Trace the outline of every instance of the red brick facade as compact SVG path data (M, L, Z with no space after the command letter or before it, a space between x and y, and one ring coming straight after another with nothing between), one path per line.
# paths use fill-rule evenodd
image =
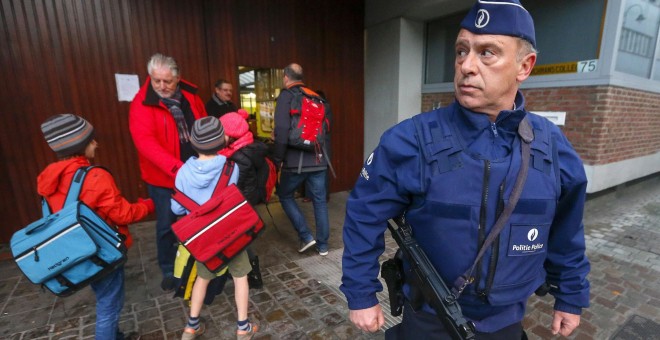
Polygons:
M660 152L660 94L610 86L595 86L591 87L571 87L532 89L523 90L529 111L566 111L565 125L561 128L582 158L585 164L594 165L601 165L644 156ZM422 95L422 109L427 112L435 105L446 105L453 101L453 93L430 93Z

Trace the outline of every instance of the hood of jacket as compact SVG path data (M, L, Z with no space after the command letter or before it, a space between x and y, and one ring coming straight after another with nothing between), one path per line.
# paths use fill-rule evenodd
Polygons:
M63 178L76 172L80 167L89 166L90 164L89 160L83 156L76 157L52 163L45 168L37 177L37 188L38 194L44 197L49 197L58 192L65 194L67 193L70 183L62 183L62 178Z
M191 187L198 189L202 189L211 185L211 183L215 184L215 180L220 177L220 173L226 161L226 157L219 155L211 159L205 160L201 160L197 157L192 157L187 161L190 165L190 172L184 172L180 174L184 177L187 183L189 183Z

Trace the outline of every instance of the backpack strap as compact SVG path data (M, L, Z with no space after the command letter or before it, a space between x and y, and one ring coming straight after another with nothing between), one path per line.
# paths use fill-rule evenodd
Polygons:
M42 216L45 217L49 216L52 213L48 204L45 198L42 197L41 203L42 211Z
M234 169L234 161L227 159L223 167L221 175L217 183L213 193L212 197L220 193L221 190L228 186L229 181L233 173Z
M104 168L100 166L87 166L85 167L80 167L76 172L73 177L64 202L63 207L78 200L79 200L79 196L85 176L93 168ZM46 199L42 197L41 204L42 216L46 217L52 214L51 209Z
M327 101L324 99L314 91L304 86L293 86L293 87L285 89L285 91L289 91L293 96L293 98L291 102L290 115L302 114L302 98L304 97L313 98L319 101L325 105ZM329 121L326 122L329 128Z
M216 196L222 189L228 186L228 183L234 170L234 162L227 159L224 165L222 170L221 175L217 183L211 196L212 197ZM172 198L187 210L191 211L201 205L175 187L173 190Z
M75 173L73 177L63 206L74 203L79 200L79 197L84 180L89 171L94 168L96 168L99 166L86 166L84 167L80 167Z
M177 202L187 210L190 211L200 206L200 205L175 187L173 190L173 194L172 194L171 198Z
M291 101L289 114L292 116L295 115L299 115L303 112L301 112L302 108L302 98L303 94L302 92L298 86L293 86L295 87L288 88L284 90L287 91L291 93L293 97Z

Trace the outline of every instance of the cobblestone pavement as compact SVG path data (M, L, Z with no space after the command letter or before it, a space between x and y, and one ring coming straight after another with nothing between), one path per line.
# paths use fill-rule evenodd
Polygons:
M591 261L591 307L584 311L581 325L571 339L660 339L659 332L638 336L620 332L621 327L628 322L647 321L646 326L657 327L660 319L660 175L642 182L589 198L585 212L585 222L587 237L587 253ZM320 257L312 248L303 254L297 252L296 236L278 203L268 205L272 218L263 206L258 208L269 226L253 247L259 257L264 278L264 289L250 291L249 317L262 325L256 339L383 339L383 333L365 334L350 324L344 296L338 290L341 273L341 231L347 192L334 193L329 203L331 231L329 256ZM12 260L0 260L0 339L92 339L94 329L94 296L89 288L67 298L58 298L29 282L18 270ZM188 310L186 302L159 291L160 275L156 265L153 222L144 222L132 226L135 242L126 265L126 301L120 327L125 332L138 331L143 339L178 339L185 324ZM231 339L235 337L235 312L232 283L228 282L224 293L216 297L212 305L203 307L202 315L207 323L207 332L202 339ZM531 297L524 324L530 339L552 339L549 329L552 310L552 297ZM312 204L298 201L308 218L312 220ZM393 241L387 236L388 248L382 258L388 257L394 252ZM386 327L398 322L397 318L387 317ZM7 256L7 245L0 245L0 252ZM386 295L380 295L381 299L387 308Z

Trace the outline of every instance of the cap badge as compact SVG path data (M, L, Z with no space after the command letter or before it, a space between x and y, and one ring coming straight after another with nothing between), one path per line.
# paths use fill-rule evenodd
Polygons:
M486 26L489 22L490 17L488 11L484 9L480 9L477 13L475 23L475 27L478 28L482 28Z

